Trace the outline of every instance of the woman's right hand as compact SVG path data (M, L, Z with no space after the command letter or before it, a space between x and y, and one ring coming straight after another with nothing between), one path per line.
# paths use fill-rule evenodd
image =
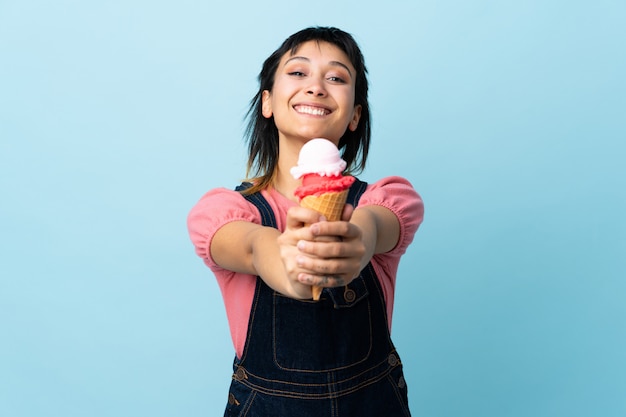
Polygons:
M278 236L277 240L281 259L284 266L288 286L298 298L311 298L311 286L302 283L298 280L298 276L302 273L312 273L312 271L306 270L299 266L298 257L304 256L297 246L299 241L315 241L316 237L311 231L308 225L322 221L326 219L315 211L310 209L297 206L294 206L287 211L286 224L284 232Z
M298 276L302 274L315 274L315 272L299 266L301 257L308 256L298 249L297 243L307 241L313 242L331 239L340 240L332 236L315 236L308 225L321 222L325 220L323 216L313 210L296 206L288 210L285 229L282 233L275 228L263 226L248 221L236 221L225 224L216 233L211 243L211 253L215 262L223 268L240 273L260 276L268 286L284 295L294 298L307 299L312 297L312 285L298 281Z

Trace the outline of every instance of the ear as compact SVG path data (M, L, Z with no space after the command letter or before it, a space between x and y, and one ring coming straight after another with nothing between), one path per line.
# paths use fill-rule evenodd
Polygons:
M348 126L349 130L354 132L357 128L360 120L362 107L361 105L358 105L354 107L353 117Z
M262 115L266 118L270 118L273 114L272 110L271 101L271 95L269 91L265 89L262 93Z

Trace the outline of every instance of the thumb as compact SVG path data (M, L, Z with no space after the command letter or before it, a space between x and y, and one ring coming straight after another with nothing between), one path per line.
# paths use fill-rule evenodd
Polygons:
M341 218L342 222L343 221L349 222L354 211L354 207L350 204L346 204L344 207Z

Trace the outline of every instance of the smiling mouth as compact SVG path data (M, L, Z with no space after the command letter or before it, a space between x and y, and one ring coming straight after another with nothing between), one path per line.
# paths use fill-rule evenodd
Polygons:
M311 106L296 105L298 106L294 106L294 108L298 113L303 114L307 114L317 116L324 116L330 114L330 110L324 108Z

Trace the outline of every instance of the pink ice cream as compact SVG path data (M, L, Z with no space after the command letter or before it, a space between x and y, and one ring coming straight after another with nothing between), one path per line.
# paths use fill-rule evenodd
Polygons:
M309 140L301 149L297 165L291 169L291 173L294 178L298 179L302 178L302 185L295 190L295 195L301 199L307 196L319 196L325 193L332 193L341 192L350 188L355 179L353 176L342 176L347 164L340 156L338 148L329 140L320 138Z

